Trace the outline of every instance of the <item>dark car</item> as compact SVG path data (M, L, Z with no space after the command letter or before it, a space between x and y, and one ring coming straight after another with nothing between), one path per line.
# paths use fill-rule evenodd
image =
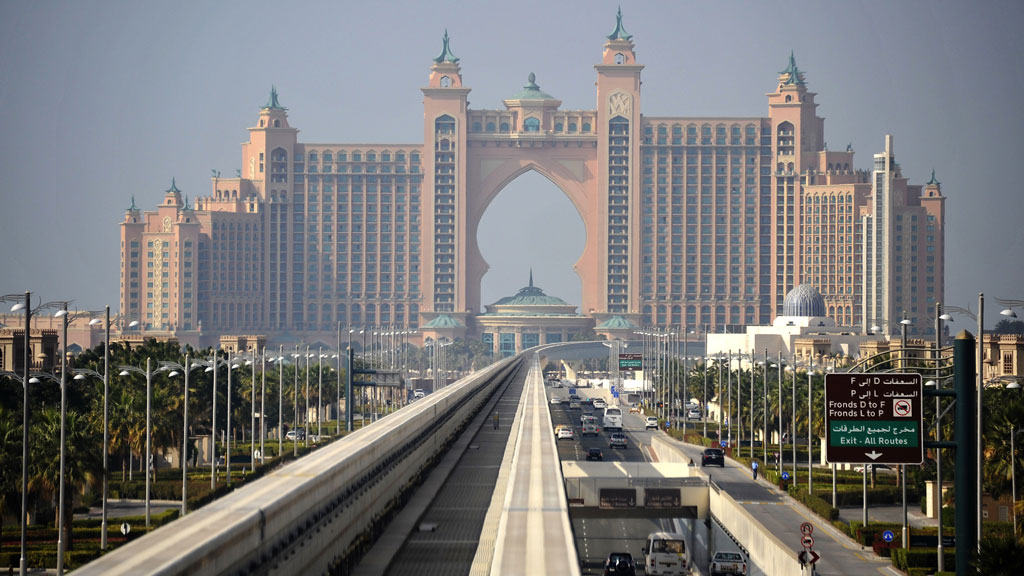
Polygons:
M586 460L589 461L593 460L596 461L603 461L603 453L601 449L596 447L594 447L587 450Z
M605 564L604 573L605 576L611 575L622 576L636 576L635 565L632 556L628 553L612 552L608 557Z
M713 448L708 448L704 450L701 459L701 466L717 465L723 467L724 467L724 453L721 449Z

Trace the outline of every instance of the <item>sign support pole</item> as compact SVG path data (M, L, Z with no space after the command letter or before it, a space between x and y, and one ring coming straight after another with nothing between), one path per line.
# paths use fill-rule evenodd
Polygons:
M976 430L975 409L975 338L965 330L958 334L954 342L954 388L956 392L955 418L954 431L957 446L956 453L956 471L970 471L976 464L975 444L971 439ZM955 511L955 532L956 536L955 559L958 574L968 574L972 551L977 549L976 544L980 539L975 521L977 516L976 501L976 492L980 489L973 474L957 473L954 480L954 488L957 505Z

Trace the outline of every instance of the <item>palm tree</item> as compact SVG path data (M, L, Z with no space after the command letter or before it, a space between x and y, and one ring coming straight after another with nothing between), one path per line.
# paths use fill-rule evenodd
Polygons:
M65 484L64 521L65 532L64 539L67 543L67 550L72 550L71 528L73 517L73 492L83 493L97 482L101 475L99 449L95 439L96 430L91 426L86 415L68 410L65 420L65 447L64 480ZM32 470L29 485L30 490L52 500L59 494L60 470L60 448L59 444L61 423L60 410L53 408L45 408L34 422L34 436L37 440L33 446Z
M8 511L8 498L16 499L20 489L19 461L21 457L22 435L20 418L10 410L0 406L0 517L5 516Z
M1011 537L989 537L981 539L978 545L980 549L974 559L974 566L977 574L988 576L1017 576L1024 573L1024 548Z

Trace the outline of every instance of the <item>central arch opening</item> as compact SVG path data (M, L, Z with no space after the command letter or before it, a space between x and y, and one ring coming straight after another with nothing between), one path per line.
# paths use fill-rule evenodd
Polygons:
M477 237L480 252L489 267L481 282L481 306L493 303L503 297L513 295L528 283L530 270L533 271L534 284L550 296L556 296L580 309L582 297L581 281L573 267L582 255L585 243L585 228L579 213L563 192L547 178L532 170L519 176L500 191L481 217Z

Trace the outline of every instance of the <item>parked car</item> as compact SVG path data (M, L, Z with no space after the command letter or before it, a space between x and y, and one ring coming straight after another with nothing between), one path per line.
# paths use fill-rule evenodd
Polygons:
M588 461L603 461L603 453L600 448L594 447L588 449L586 459Z
M648 416L645 421L645 429L653 429L657 430L659 425L658 418L654 416Z
M627 448L627 438L624 434L620 432L612 433L609 439L609 448Z
M715 552L712 560L709 566L709 572L711 576L744 576L748 573L745 559L740 553L734 552Z
M706 448L702 454L701 461L701 466L717 465L724 468L724 454L723 450L715 448Z
M612 575L619 576L636 576L635 565L631 554L623 552L612 552L606 560L603 574L606 576Z

